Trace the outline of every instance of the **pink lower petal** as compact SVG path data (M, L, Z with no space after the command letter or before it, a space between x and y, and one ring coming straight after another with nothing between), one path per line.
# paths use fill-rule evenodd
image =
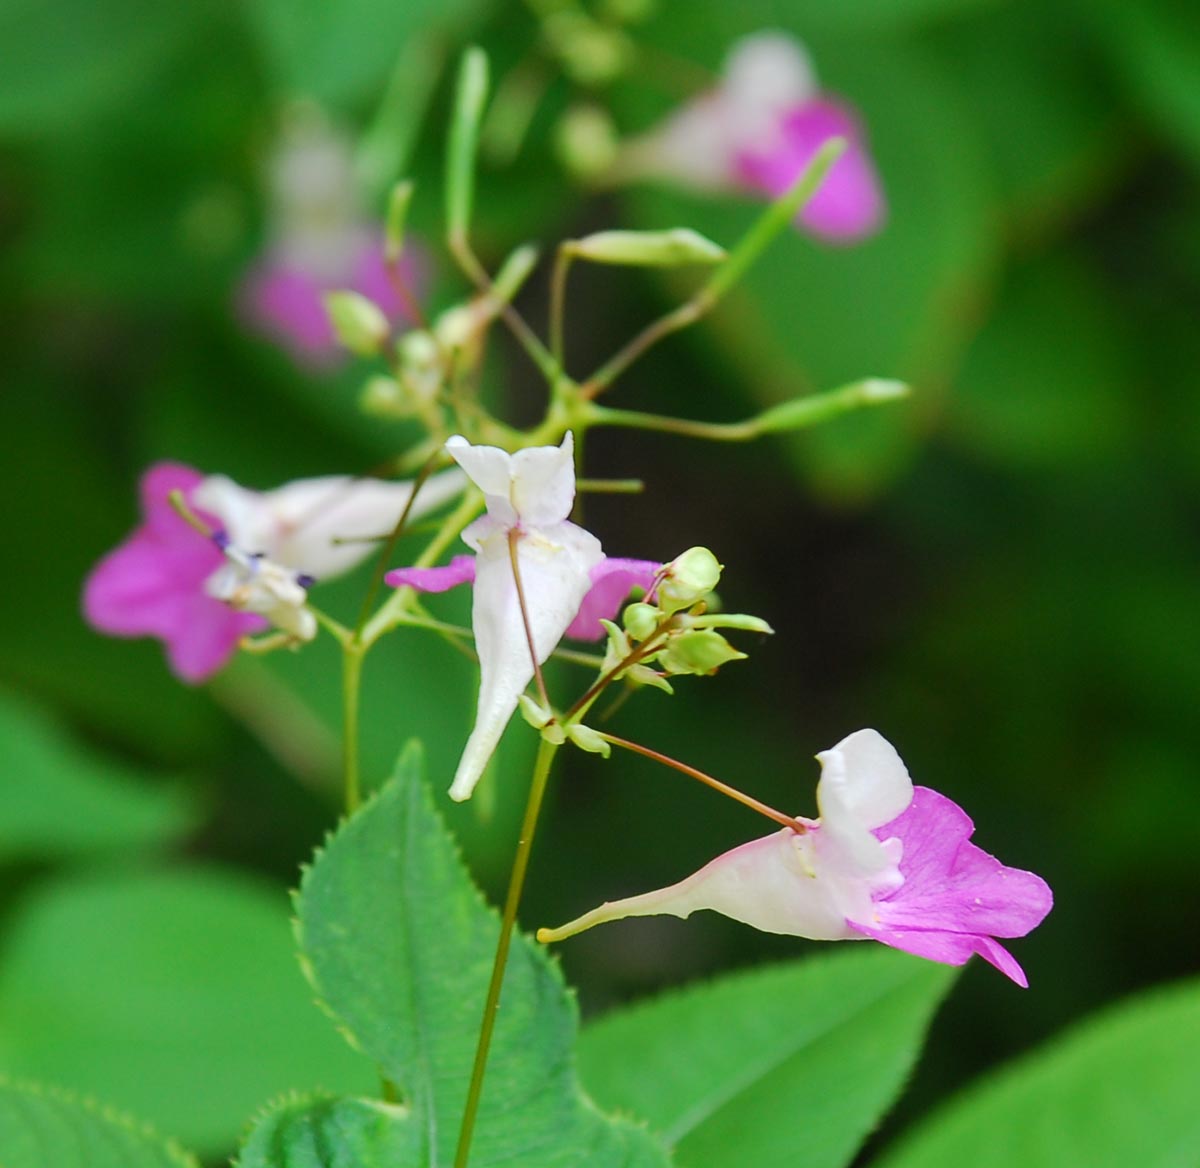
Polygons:
M414 567L395 569L385 574L385 582L394 587L410 586L421 592L430 593L441 593L459 585L474 581L476 567L475 556L461 555L453 558L448 565L430 568L418 568Z
M648 592L662 566L660 562L612 557L607 557L591 571L592 586L583 601L579 611L564 634L574 639L595 641L604 636L603 626L599 623L601 619L615 619L626 599L636 587Z

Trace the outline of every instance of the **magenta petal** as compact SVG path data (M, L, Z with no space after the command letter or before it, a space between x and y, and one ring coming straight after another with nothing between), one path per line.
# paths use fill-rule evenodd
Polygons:
M252 326L284 345L300 363L314 366L327 364L338 356L335 335L322 300L323 286L308 273L269 257L248 272L243 282L240 297L242 311Z
M388 572L384 578L386 583L394 587L410 586L421 592L432 593L441 593L464 583L474 582L475 576L475 557L470 555L455 556L446 566L427 568L400 568Z
M784 193L804 170L823 143L834 137L846 137L849 146L827 175L819 190L797 217L800 225L829 241L851 242L877 231L884 217L884 202L875 169L866 149L858 118L851 109L828 97L809 102L790 111L781 123L779 141L771 152L744 151L735 162L739 180L775 198Z
M1006 866L969 841L974 827L969 817L953 801L927 788L916 786L912 802L899 817L874 831L878 839L898 838L904 847L899 867L905 883L873 902L873 922L850 922L854 928L890 946L950 964L961 964L973 953L979 954L1020 985L1027 984L1022 969L995 938L1024 936L1043 920L1054 902L1048 885L1035 874Z
M872 927L850 922L852 928L890 947L945 964L962 965L973 955L978 954L1022 988L1028 988L1028 981L1021 967L1006 949L990 937L914 929L908 930Z
M942 929L981 936L1024 937L1045 918L1054 901L1047 883L1033 873L1006 866L968 840L974 829L969 817L952 800L928 788L916 787L912 803L899 817L875 831L877 838L899 837L905 849L899 866L906 883L875 905L879 923L896 928Z
M173 672L183 680L193 683L203 681L224 666L234 653L241 637L265 631L269 626L267 619L257 614L236 612L220 602L201 594L189 598L180 604L173 633L166 641L167 656Z
M203 591L206 579L223 561L215 545L186 523L171 507L168 497L171 490L181 490L187 498L204 476L181 464L159 463L143 474L140 486L144 522L129 538L100 561L84 583L83 612L89 623L101 631L120 637L155 636L164 642L172 670L185 681L199 681L216 671L232 654L241 635L267 627L262 617L235 613ZM212 516L201 516L215 525Z
M607 557L591 570L592 587L586 595L576 616L564 634L574 639L595 641L604 636L604 629L599 623L601 619L615 619L625 600L636 587L648 592L662 566L660 562L623 558Z
M412 323L409 307L402 299L388 271L382 239L374 239L362 249L356 261L351 288L374 301L391 321ZM415 295L423 281L421 262L414 257L412 244L408 243L400 263L400 272L407 288Z

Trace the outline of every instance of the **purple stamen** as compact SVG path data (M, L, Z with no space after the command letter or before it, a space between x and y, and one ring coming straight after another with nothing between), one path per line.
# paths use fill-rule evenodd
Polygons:
M230 538L224 530L217 530L212 533L211 539L213 543L219 551L224 552L230 545Z
M300 573L295 578L296 583L302 588L306 590L311 589L317 582L315 577L306 573Z

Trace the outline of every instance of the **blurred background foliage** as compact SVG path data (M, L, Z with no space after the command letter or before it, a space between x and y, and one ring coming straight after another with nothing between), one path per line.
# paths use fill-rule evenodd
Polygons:
M692 226L727 245L752 221L754 205L663 190L584 191L553 156L556 119L581 98L608 106L624 134L642 130L713 75L730 41L762 27L786 28L810 45L824 83L861 109L891 207L885 231L857 248L831 248L789 233L707 325L659 347L612 392L614 404L720 420L868 374L911 380L912 401L746 450L621 431L589 440L588 473L645 478L646 496L588 499L588 520L614 554L666 558L695 542L719 552L729 606L767 616L779 634L713 680L640 696L620 714L621 732L724 776L775 804L810 813L816 751L868 723L896 742L917 780L945 791L972 811L983 847L1048 877L1058 901L1046 926L1015 946L1034 988L1021 995L983 966L970 969L934 1027L929 1054L892 1126L902 1126L966 1078L1124 993L1197 969L1200 823L1200 329L1200 28L1187 3L1054 0L660 0L628 26L632 68L584 93L542 51L536 5L494 0L185 0L7 0L0 8L0 276L7 563L0 645L4 798L0 802L0 1070L93 1091L218 1157L254 1108L287 1086L359 1089L357 1065L313 1009L289 951L287 887L337 814L337 658L330 646L238 662L203 689L175 683L156 644L103 639L79 617L79 587L90 566L135 524L135 479L148 462L169 456L262 488L306 474L368 469L413 435L355 413L361 367L314 377L238 324L233 289L265 237L262 167L285 100L309 96L369 143L364 170L377 195L402 166L419 184L414 214L441 305L464 293L437 243L449 63L470 37L486 47L501 79L514 68L544 72L547 89L515 158L482 170L476 237L492 265L512 246L610 226ZM640 759L575 759L556 782L523 918L530 925L560 920L602 899L672 881L761 827L752 817ZM793 954L803 945L707 917L635 921L581 937L561 951L587 1011L724 968ZM434 775L448 776L470 723L471 665L439 642L405 631L373 653L365 677L366 770L379 780L406 736L424 737ZM679 296L681 285L582 268L572 275L567 336L571 369L593 365ZM448 813L488 891L502 887L531 752L519 725L475 802ZM517 421L536 419L544 391L520 354L498 336L488 391ZM327 607L353 613L364 576L329 587ZM519 306L541 325L545 282L535 279ZM564 666L552 678L562 694L580 683ZM447 597L440 611L465 617L467 598Z

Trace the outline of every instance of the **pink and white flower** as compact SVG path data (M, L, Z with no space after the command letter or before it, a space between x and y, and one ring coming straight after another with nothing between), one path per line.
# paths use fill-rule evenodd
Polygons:
M1052 906L1052 893L1040 876L1006 866L970 842L973 822L953 801L928 788L915 787L895 749L873 729L859 730L817 756L824 768L816 790L820 819L799 821L807 828L802 835L788 828L728 851L676 885L603 905L555 930L539 929L539 940L557 941L600 923L635 916L670 914L683 918L707 908L765 931L820 940L871 939L932 960L960 966L976 953L1024 988L1025 972L997 939L1024 936L1041 922Z
M620 177L667 177L698 189L715 192L740 190L774 198L784 193L804 171L818 150L830 138L843 137L848 149L834 164L816 194L797 215L797 225L829 241L850 242L874 233L883 221L885 209L879 181L868 151L860 118L844 100L820 90L810 58L800 42L780 32L760 32L738 41L727 56L720 83L679 108L654 130L628 144L617 166Z
M143 522L126 541L100 561L86 581L83 597L84 616L96 629L121 637L155 636L164 642L172 671L184 681L200 682L226 664L242 637L274 626L301 641L316 634L315 618L306 606L308 589L318 580L346 573L376 548L373 539L390 530L403 512L413 489L411 483L333 476L299 480L268 492L250 491L222 475L209 476L179 463L158 463L143 475L140 487ZM425 514L463 490L465 478L452 470L427 481L409 514ZM170 493L178 490L194 513L214 531L209 539L179 516L170 503Z
M251 327L282 344L302 367L317 368L334 364L343 357L323 301L324 293L341 290L355 291L373 301L392 323L407 322L408 312L385 263L382 227L365 217L359 208L350 147L317 116L301 118L285 135L270 168L270 241L244 275L238 298L240 312ZM402 259L403 278L410 286L416 274L411 258Z
M459 802L470 797L534 673L549 656L577 614L592 583L591 572L604 558L598 539L568 520L575 494L573 435L568 431L560 446L531 447L512 454L495 447L473 445L460 435L448 439L445 448L484 495L487 512L463 531L463 540L474 552L473 628L480 665L480 684L476 721L461 758L449 794ZM468 578L461 559L432 580L447 588ZM518 593L518 571L529 623L528 636ZM400 578L392 572L390 583L420 585L420 578Z

